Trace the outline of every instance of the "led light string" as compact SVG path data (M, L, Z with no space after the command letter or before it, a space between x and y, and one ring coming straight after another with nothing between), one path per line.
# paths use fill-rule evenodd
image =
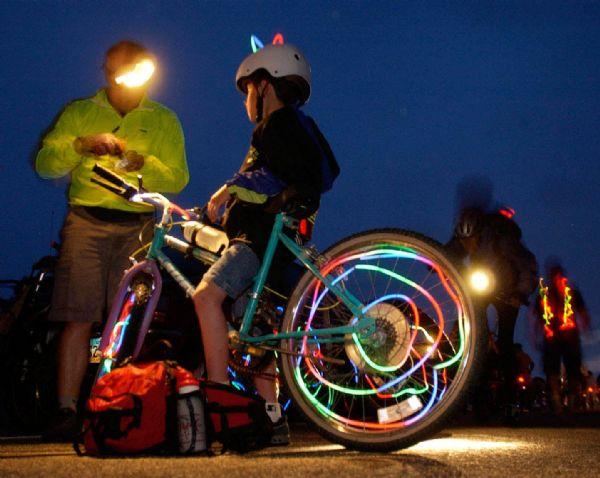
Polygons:
M427 291L413 282L387 269L367 264L359 264L345 271L333 280L334 285L345 279L356 270L370 270L387 275L418 289L432 304L441 323L434 344L408 372L378 388L372 381L368 375L364 375L372 390L347 388L333 383L323 377L309 358L298 357L294 370L296 379L303 392L321 413L335 418L347 424L380 429L405 426L417 420L427 412L435 402L436 395L443 396L446 388L448 378L445 368L459 360L464 351L464 329L462 308L459 299L439 267L428 259L418 255L411 249L398 247L391 251L383 244L380 249L341 257L327 264L321 272L324 276L342 264L355 259L363 262L384 259L394 259L403 258L417 260L431 267L436 271L441 283L454 302L458 312L460 346L455 356L433 368L432 391L427 405L414 419L393 425L372 424L342 417L328 409L332 402L330 389L356 396L376 395L380 398L396 398L404 395L425 393L429 388L425 368L425 364L441 341L443 333L444 316L439 305ZM394 386L414 372L418 367L423 370L425 381L423 388L410 387L391 394L382 394L381 392ZM321 282L316 279L313 283L312 304L305 329L310 331L319 305L330 290L326 287L321 292ZM310 375L316 379L312 386L318 384L317 389L313 394L308 390L307 376L302 377L300 364L303 359ZM379 365L372 362L361 346L357 336L353 333L353 339L366 363L375 368ZM328 386L327 406L321 403L317 397L322 385ZM376 304L393 297L387 296L367 305L362 312L364 312ZM308 347L308 337L303 337L301 347L304 356ZM443 388L438 390L439 384L438 369L442 369ZM426 330L416 326L410 340L412 344L419 329ZM409 302L415 316L418 317L418 310L415 304ZM355 381L357 384L358 371L354 365L355 371ZM297 306L293 312L296 317L299 308ZM396 297L406 300L407 296ZM429 334L425 333L426 337L433 339ZM391 369L397 370L398 366Z

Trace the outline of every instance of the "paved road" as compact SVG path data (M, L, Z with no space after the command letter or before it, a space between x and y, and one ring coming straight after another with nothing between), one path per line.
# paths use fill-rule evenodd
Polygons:
M0 477L34 476L39 477L132 477L139 478L147 476L174 477L225 477L229 478L278 477L411 477L480 477L556 476L597 477L600 457L600 428L450 428L437 437L402 451L384 454L370 454L347 451L341 447L329 443L302 427L295 427L292 432L293 443L289 447L268 449L242 456L228 454L218 457L96 459L88 457L77 457L69 445L32 443L0 440Z

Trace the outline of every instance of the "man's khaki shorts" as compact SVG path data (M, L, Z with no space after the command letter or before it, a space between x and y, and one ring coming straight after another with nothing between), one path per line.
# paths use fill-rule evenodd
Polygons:
M152 216L148 214L134 214L120 213L119 221L109 221L92 214L88 208L73 206L68 211L61 234L62 243L58 262L55 272L55 283L49 320L54 321L79 322L101 322L109 311L112 299L116 292L123 273L130 265L128 258L133 252L141 247L138 237L144 225ZM152 231L151 226L144 229L145 236L150 236Z

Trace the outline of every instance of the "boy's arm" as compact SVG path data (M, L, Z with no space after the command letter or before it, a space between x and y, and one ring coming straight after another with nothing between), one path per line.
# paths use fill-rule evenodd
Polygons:
M263 167L256 170L236 173L233 178L226 182L227 189L230 194L235 196L242 201L257 204L265 204L269 198L275 196L283 191L286 188L287 184L266 168Z

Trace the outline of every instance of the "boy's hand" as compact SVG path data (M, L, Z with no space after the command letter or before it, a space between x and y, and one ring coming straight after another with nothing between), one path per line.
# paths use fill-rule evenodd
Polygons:
M207 208L207 214L211 222L215 222L220 217L221 211L231 196L227 188L227 185L223 185L218 191L213 194L208 203Z

